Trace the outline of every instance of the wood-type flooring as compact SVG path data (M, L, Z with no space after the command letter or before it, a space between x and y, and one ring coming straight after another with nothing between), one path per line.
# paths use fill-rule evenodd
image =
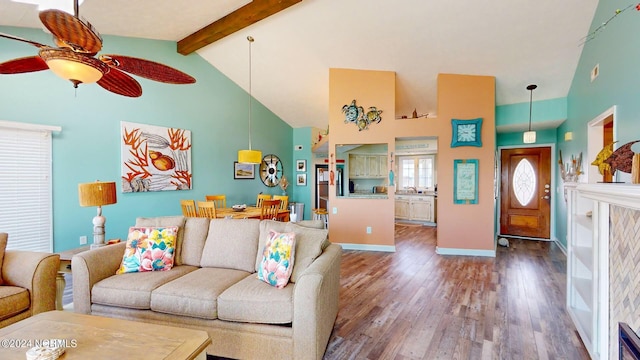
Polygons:
M511 239L509 248L498 247L496 257L442 256L435 253L437 228L395 225L396 253L344 250L343 255L339 312L324 359L503 359L590 359L565 308L566 276L566 257L554 243Z

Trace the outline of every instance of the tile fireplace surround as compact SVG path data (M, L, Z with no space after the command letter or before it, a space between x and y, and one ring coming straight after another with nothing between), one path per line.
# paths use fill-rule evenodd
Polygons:
M608 227L608 231L603 228L602 234L608 234L608 239L604 235L601 240L605 246L599 248L608 252L609 265L607 270L600 267L599 271L604 275L608 272L608 290L609 348L608 359L618 359L618 322L625 322L637 333L640 329L640 185L624 184L581 184L577 186L578 193L583 197L597 201L601 205L609 204L608 219L592 219L603 227ZM601 359L605 359L607 354L602 354Z

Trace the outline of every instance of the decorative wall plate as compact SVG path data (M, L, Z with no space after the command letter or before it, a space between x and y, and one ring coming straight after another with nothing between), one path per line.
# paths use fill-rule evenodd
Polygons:
M276 155L271 154L264 156L260 165L260 177L265 186L272 187L277 186L280 182L283 175L283 167L281 161Z
M468 146L482 147L481 134L482 118L476 118L478 119L463 120L453 119L451 120L452 126L452 136L451 147Z

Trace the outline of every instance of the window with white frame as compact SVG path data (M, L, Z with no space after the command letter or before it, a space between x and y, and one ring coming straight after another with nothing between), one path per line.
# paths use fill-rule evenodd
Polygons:
M7 249L15 249L46 252L53 252L52 229L52 183L51 179L52 153L52 131L60 131L59 127L46 126L0 121L0 179L0 232L6 232L9 236Z
M402 189L414 188L417 190L434 190L435 172L435 155L415 155L413 156L402 156L398 157L399 171L398 178L399 176L398 182Z

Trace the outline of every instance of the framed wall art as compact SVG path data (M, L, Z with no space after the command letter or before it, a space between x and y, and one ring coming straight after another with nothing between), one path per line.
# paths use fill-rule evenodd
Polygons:
M454 204L478 204L478 159L454 159Z
M307 184L307 178L306 173L304 174L297 174L296 177L296 185L299 186L306 186Z
M451 120L452 128L452 136L451 147L469 146L482 147L481 134L482 118L477 118L475 119L465 120L453 119Z
M255 179L255 168L254 164L239 163L236 161L234 161L234 179Z
M306 160L296 160L296 168L298 172L306 172Z
M192 188L191 145L191 134L189 130L126 122L121 121L121 176L123 193L157 191L187 190Z

